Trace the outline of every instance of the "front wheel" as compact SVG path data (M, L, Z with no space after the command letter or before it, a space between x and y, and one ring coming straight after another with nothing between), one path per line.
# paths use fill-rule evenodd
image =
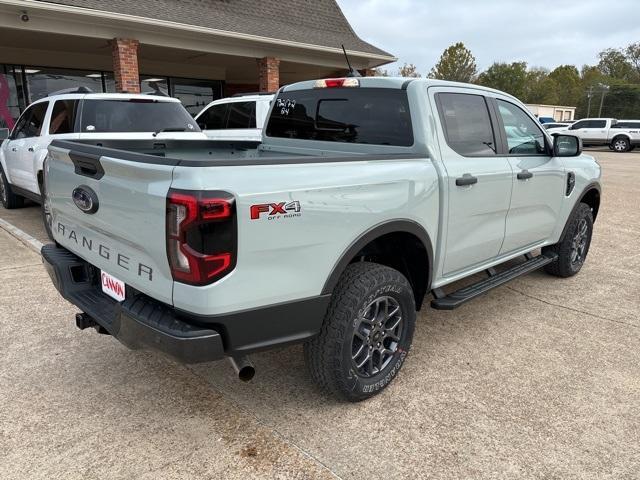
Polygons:
M400 272L382 265L366 262L350 264L341 277L334 291L320 334L303 346L307 365L313 379L323 388L348 401L361 401L377 394L387 387L399 372L411 346L415 325L416 313L413 292L408 281Z
M614 151L618 153L622 153L627 152L630 148L630 144L629 140L625 137L617 137L612 141L611 146Z
M10 209L21 208L24 204L24 198L18 195L14 194L4 172L0 166L0 200L5 209Z
M561 277L569 277L578 273L581 269L586 259L590 246L593 229L593 215L590 207L584 203L580 203L568 221L566 231L562 240L557 244L543 248L543 253L549 252L556 253L558 257L557 261L545 266L545 271L550 274Z

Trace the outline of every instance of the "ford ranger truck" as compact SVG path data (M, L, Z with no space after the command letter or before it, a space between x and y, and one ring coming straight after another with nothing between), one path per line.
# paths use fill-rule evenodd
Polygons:
M260 147L248 149L211 142L137 142L53 141L44 170L56 244L43 247L43 261L58 291L81 311L75 319L79 328L94 327L133 348L150 347L186 362L206 362L229 357L243 379L252 377L250 353L302 342L310 374L321 387L350 401L363 400L384 390L398 374L409 353L416 321L416 312L428 306L449 311L514 278L542 267L555 278L577 275L586 259L600 203L600 167L592 157L582 154L580 139L569 135L549 136L521 102L502 92L477 86L435 80L380 78L343 78L301 82L281 88L275 97Z

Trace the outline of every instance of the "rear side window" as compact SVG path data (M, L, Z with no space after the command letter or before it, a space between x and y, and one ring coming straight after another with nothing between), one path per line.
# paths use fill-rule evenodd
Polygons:
M252 101L250 102L235 102L229 104L229 114L226 127L228 129L239 129L256 128L255 112L256 110L256 102Z
M406 91L398 89L366 88L327 88L319 89L281 92L276 99L267 127L267 136L281 138L363 144L399 146L409 147L414 143L411 119Z
M495 155L495 142L494 133L486 101L484 97L480 95L451 93L439 93L438 98L438 108L441 120L443 124L448 145L459 154L465 156L490 156Z
M200 132L200 130L195 121L183 106L177 102L163 102L155 100L139 99L109 100L90 100L84 100L82 111L81 128L82 133L93 132L154 132L162 130L175 131Z
M589 122L589 124L588 128L605 128L606 126L606 120L593 120Z
M56 134L73 133L76 119L78 100L59 100L54 103L52 112L49 130L49 134Z

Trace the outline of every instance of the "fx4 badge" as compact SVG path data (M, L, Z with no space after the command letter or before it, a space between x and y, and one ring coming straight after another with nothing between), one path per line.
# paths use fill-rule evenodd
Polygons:
M251 220L255 220L260 219L265 213L268 220L274 220L297 217L301 216L301 207L299 201L294 201L290 202L286 202L262 204L255 204L250 207L250 216Z

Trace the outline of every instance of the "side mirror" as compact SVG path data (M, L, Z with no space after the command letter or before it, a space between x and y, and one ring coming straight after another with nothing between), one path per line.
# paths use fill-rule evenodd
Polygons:
M566 135L558 134L554 136L554 144L553 146L554 156L559 157L573 157L581 154L583 146L581 138L571 135Z
M10 130L7 128L0 128L0 142L9 138Z

